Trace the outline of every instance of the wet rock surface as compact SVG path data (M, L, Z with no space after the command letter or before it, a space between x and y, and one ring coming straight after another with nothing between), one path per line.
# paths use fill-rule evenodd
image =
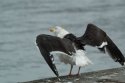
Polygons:
M91 72L85 73L81 73L81 74L80 76L76 76L76 75L68 77L69 76L60 76L60 81L58 81L58 79L56 77L43 79L39 80L37 80L26 82L21 82L24 83L125 83L125 67L120 67L122 68L116 68L103 70Z

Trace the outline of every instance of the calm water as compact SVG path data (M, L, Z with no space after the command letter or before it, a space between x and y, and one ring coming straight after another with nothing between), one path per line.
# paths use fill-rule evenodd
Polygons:
M55 76L53 73L46 64L43 58L37 49L35 43L35 39L36 35L41 34L53 34L48 31L48 28L51 26L57 25L65 27L67 30L79 36L83 35L84 32L88 23L94 23L105 31L107 32L107 33L118 46L125 55L125 43L124 45L125 39L125 0L0 0L0 83L12 83L25 81L38 79ZM96 49L92 47L86 47L87 49L87 56L92 60L94 64L81 69L81 72L85 72L98 70L116 67L120 67L119 63L114 63L112 59L107 55L105 55L101 53ZM57 58L56 60L57 68L58 68L60 75L66 75L69 71L70 66L59 62ZM77 67L73 69L75 74L77 71Z

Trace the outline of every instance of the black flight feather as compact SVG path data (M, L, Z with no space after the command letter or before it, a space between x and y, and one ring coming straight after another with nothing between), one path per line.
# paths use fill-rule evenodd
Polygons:
M108 45L106 45L106 48L111 57L117 62L118 62L122 65L124 65L125 61L125 58L119 49L111 39L107 36L106 39L108 43Z

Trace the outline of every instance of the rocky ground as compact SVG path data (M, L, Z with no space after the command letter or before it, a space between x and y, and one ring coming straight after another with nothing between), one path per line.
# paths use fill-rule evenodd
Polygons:
M26 82L21 82L24 83L125 83L125 67L120 67L122 68L116 68L104 70L97 71L85 73L83 73L79 76L70 76L72 77L65 76L61 76L60 79L62 81L58 81L58 79L56 77L43 79L37 80Z

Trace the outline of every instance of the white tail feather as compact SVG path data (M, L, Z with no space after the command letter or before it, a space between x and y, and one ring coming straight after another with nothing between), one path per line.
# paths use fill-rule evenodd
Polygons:
M86 66L90 64L94 64L87 58L89 57L85 56L85 52L82 50L76 50L75 57L74 55L75 64L78 66Z

